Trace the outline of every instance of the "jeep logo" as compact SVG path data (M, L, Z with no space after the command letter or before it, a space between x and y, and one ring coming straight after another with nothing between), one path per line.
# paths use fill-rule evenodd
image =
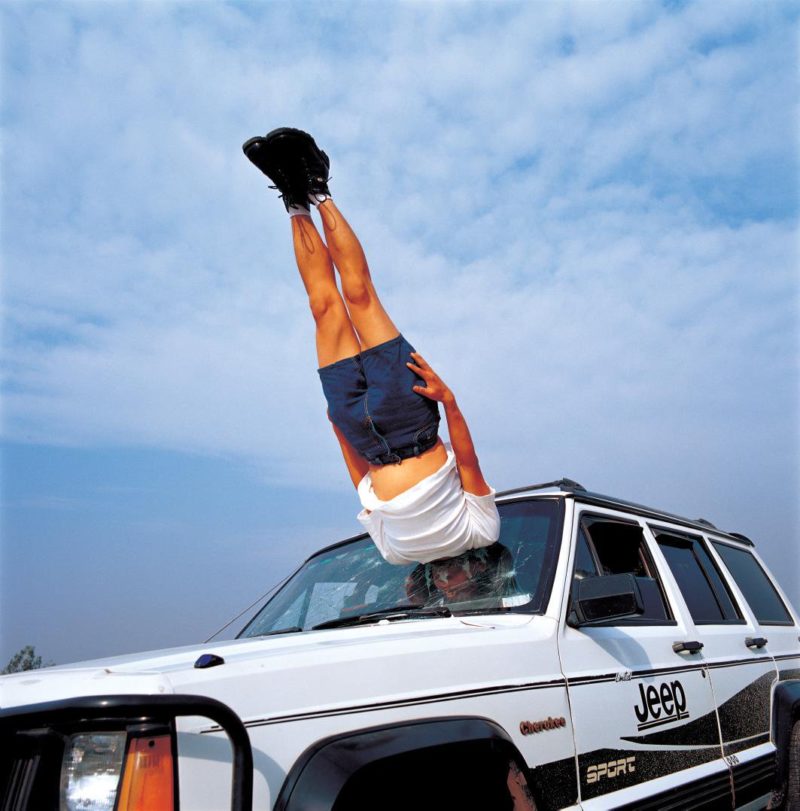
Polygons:
M634 705L635 714L638 720L637 730L646 729L689 717L684 689L679 679L668 683L664 682L659 685L650 685L646 687L640 683L639 688L641 705Z

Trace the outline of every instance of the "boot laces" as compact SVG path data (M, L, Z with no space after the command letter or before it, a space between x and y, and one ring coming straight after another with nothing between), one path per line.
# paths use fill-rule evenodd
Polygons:
M279 182L274 185L270 185L269 188L280 192L279 198L283 200L284 204L287 208L291 205L295 205L296 202L291 194L289 180L282 167L276 167L275 173Z

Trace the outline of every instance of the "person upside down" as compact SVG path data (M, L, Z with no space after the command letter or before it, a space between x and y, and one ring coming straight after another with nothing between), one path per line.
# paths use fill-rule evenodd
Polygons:
M493 544L499 537L500 521L494 499L495 491L484 478L467 423L450 388L399 331L378 297L361 243L331 197L329 186L329 159L308 133L292 128L280 128L244 142L244 155L273 182L288 211L297 266L306 290L314 322L319 373L331 423L363 508L357 516L386 560L392 564L429 563ZM438 435L441 404L445 412L450 443L446 445ZM324 240L311 219L312 205L321 216ZM333 269L338 270L341 292Z

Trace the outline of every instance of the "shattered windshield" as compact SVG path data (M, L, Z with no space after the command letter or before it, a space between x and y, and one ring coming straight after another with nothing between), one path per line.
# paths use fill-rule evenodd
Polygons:
M248 637L387 619L501 611L532 613L542 611L550 590L561 527L560 503L557 499L518 500L498 505L501 518L501 534L498 542L489 547L468 552L458 557L426 564L392 565L383 559L368 536L322 551L310 559L269 601L238 636Z

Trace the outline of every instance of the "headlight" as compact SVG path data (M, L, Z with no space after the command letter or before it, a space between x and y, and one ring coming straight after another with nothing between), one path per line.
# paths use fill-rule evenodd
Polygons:
M61 773L60 811L113 811L125 752L125 745L127 736L125 732L105 732L72 735L65 751Z
M61 773L60 811L157 811L174 811L175 775L171 734L133 734L130 739L126 731L85 733L72 735L65 749Z

